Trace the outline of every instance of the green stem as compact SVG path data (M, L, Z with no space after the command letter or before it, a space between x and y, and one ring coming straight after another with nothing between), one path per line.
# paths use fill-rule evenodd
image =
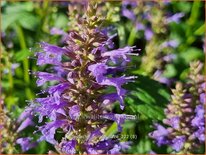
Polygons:
M32 99L33 97L32 93L31 92L31 91L28 86L29 86L30 82L29 71L29 61L26 57L23 61L24 75L24 80L26 84L26 94L28 99ZM20 45L21 49L22 50L26 50L27 48L25 39L23 31L21 27L17 25L15 26L16 30Z
M128 40L128 45L130 46L134 45L135 40L137 33L136 27L133 27L131 31L130 30L130 34Z
M10 88L10 92L12 95L13 87L13 81L12 70L12 66L10 62L9 65L9 72L8 76Z

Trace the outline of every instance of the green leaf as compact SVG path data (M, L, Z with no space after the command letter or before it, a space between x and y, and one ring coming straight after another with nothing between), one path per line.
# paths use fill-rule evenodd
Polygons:
M172 78L172 77L176 76L177 72L175 67L174 64L167 64L165 67L165 71L163 73L164 76L168 78Z
M135 82L127 84L125 87L127 89L131 92L125 99L127 105L126 107L130 114L138 114L138 113L146 117L147 118L151 118L155 120L161 120L164 118L164 114L163 109L165 106L169 101L170 96L169 92L166 87L165 87L158 82L149 78L150 77L142 76L140 74Z
M21 61L27 58L31 53L28 49L24 49L26 50L22 50L16 53L15 56L15 60L18 61L16 62Z
M23 18L18 20L18 21L23 28L30 30L35 30L36 26L38 25L40 21L39 21L38 17L37 17L30 13L26 12L21 12L20 15L21 13L21 18Z
M13 105L18 104L18 102L19 98L14 96L10 96L6 98L5 101L6 106L8 110L11 110L12 106L15 106Z
M9 14L13 14L19 12L25 11L29 11L29 12L33 10L34 9L34 5L33 2L16 2L11 5L7 5L6 10L5 8L5 12Z
M68 21L68 17L66 15L62 14L61 13L58 17L57 15L57 18L55 22L55 27L61 28L65 28L63 27L67 26Z
M194 33L196 35L204 35L205 31L205 24L201 25Z
M15 12L2 14L2 31L5 31L8 27L12 27L14 23L15 24L19 24L24 28L30 30L35 30L36 26L40 23L40 21L38 17L33 15L32 13L24 11Z
M117 125L117 124L115 121L106 132L105 135L106 137L110 137L118 132Z
M201 50L197 48L192 47L187 50L187 51L180 53L180 55L179 55L181 59L183 59L186 63L190 63L191 61L196 60L203 59L204 57L204 52Z
M17 13L18 14L11 14L13 15L6 14L2 14L2 26L1 24L2 28L1 26L2 31L6 31L6 30L9 26L13 26L11 25L18 20L21 16L21 15Z
M125 35L125 30L124 26L120 25L118 25L117 29L120 42L119 40L119 46L121 47L125 46L126 42L126 38L125 40L126 36L125 38L126 33Z

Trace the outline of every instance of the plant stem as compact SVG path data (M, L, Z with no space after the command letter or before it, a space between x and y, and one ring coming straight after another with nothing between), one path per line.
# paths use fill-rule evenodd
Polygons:
M32 99L33 97L33 95L31 91L28 86L29 86L30 82L29 71L28 73L29 69L29 61L26 57L23 61L24 75L24 80L26 84L26 93L27 99ZM16 32L18 37L21 49L22 50L27 50L26 43L23 31L21 27L17 25L14 27L16 28Z

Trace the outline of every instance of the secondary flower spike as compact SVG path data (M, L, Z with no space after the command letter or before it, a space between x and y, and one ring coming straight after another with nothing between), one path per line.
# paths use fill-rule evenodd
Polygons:
M112 113L110 106L118 101L121 109L124 109L124 98L128 91L123 88L123 85L134 80L135 76L127 76L123 74L131 57L134 47L128 47L112 50L109 48L113 47L113 43L108 35L104 32L100 26L104 20L104 19L96 15L97 5L89 3L84 18L80 19L76 28L77 30L70 31L66 40L66 47L60 47L46 43L41 43L42 51L37 53L37 65L43 65L48 64L53 66L53 72L38 72L34 73L37 77L37 85L41 86L52 81L55 84L42 91L47 93L44 98L36 98L34 102L29 108L32 108L34 114L38 114L39 118L39 122L43 122L47 117L49 121L43 125L38 127L38 130L42 135L38 141L45 140L53 145L59 153L73 154L77 153L98 154L116 154L129 147L129 142L120 142L119 139L102 138L107 129L110 127L113 122L117 123L119 132L121 131L122 127L121 127L126 118L124 114L116 114ZM109 87L115 87L114 91L108 94L104 91ZM61 132L61 138L56 139L56 135Z
M205 85L204 78L201 74L202 68L203 65L199 61L191 63L190 67L189 84L188 86L185 86L185 90L181 83L177 83L176 87L173 91L172 100L165 110L165 113L167 117L163 122L167 127L165 127L159 124L155 125L156 130L150 133L151 138L155 139L158 146L167 145L171 146L174 151L180 153L196 153L194 148L197 148L204 144L205 140L205 113L204 109L205 99Z

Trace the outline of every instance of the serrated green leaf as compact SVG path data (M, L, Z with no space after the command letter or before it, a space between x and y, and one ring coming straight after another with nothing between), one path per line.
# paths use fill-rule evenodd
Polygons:
M164 114L163 110L165 106L169 101L169 91L156 81L149 78L150 77L142 76L138 76L136 82L130 83L124 87L127 89L131 92L125 99L128 108L133 110L130 110L130 114L139 114L143 115L147 118L151 118L155 120L161 120L164 118Z

